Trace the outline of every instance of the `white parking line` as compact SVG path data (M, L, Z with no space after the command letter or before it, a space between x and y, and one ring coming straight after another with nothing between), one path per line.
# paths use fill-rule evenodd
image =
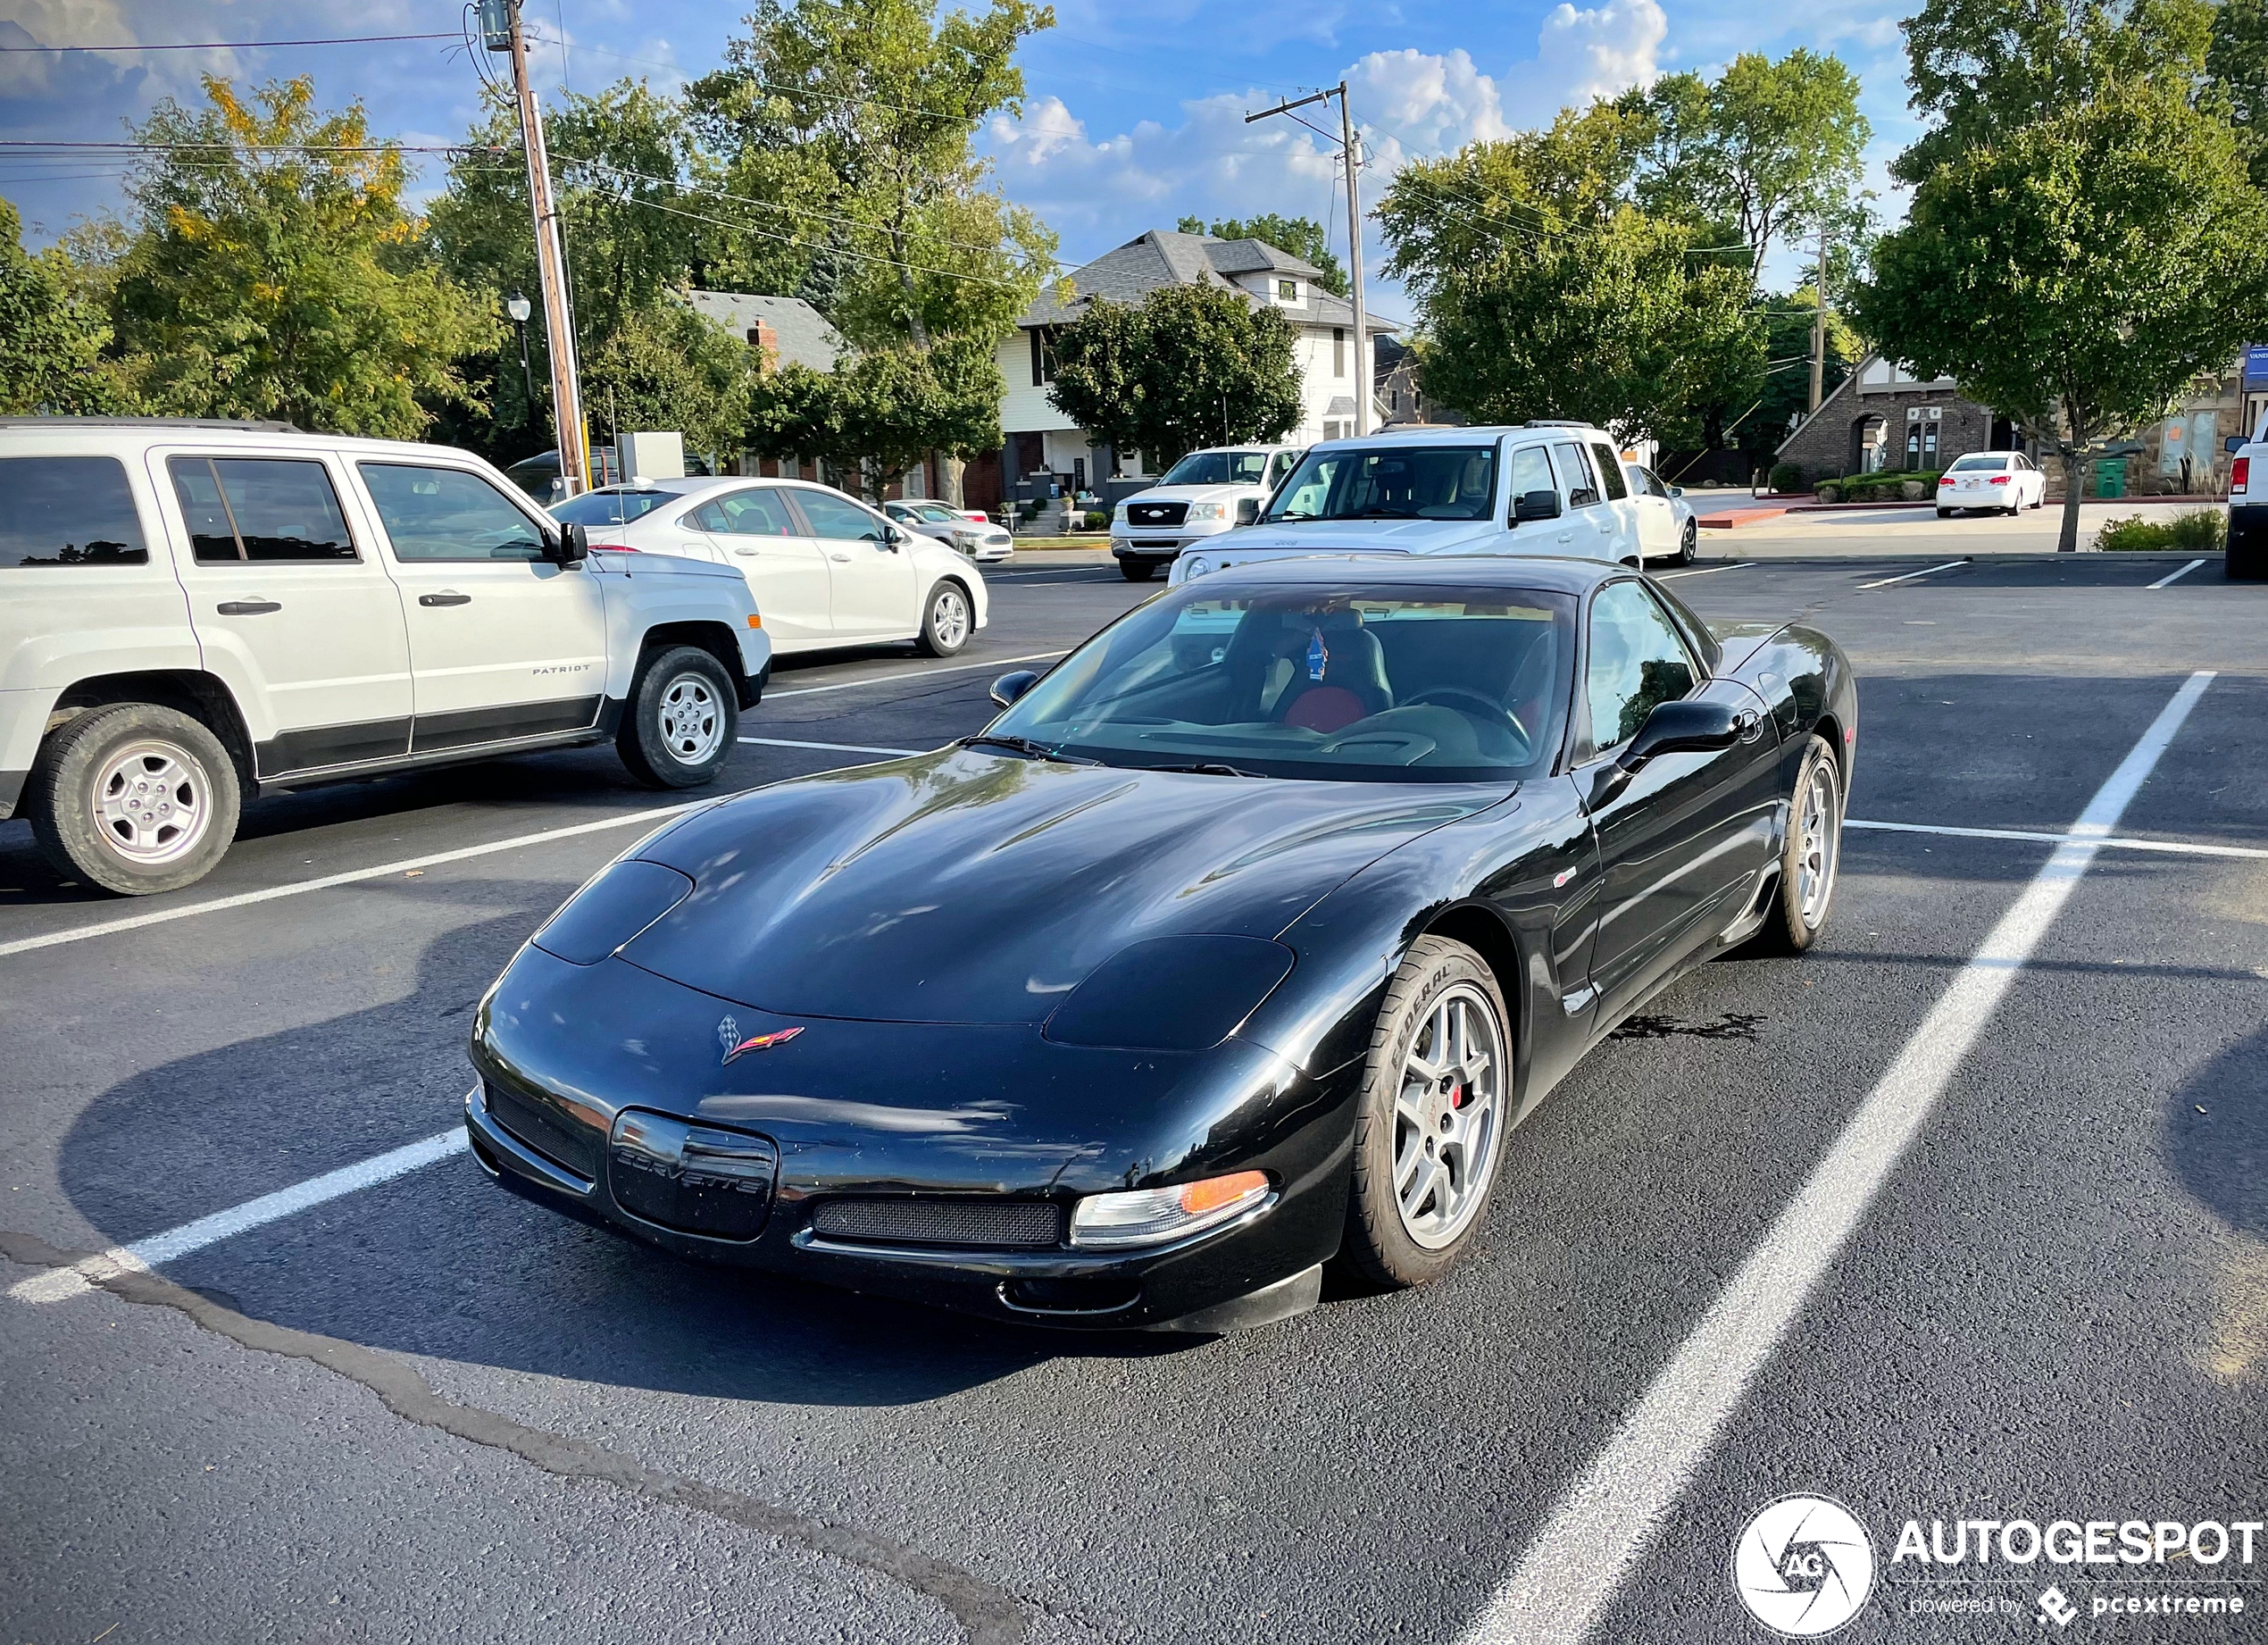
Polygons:
M1714 573L1726 571L1748 568L1760 563L1752 562L1736 562L1731 564L1698 569L1661 573L1657 574L1657 580L1666 580Z
M87 1292L94 1282L122 1273L153 1268L230 1237L404 1175L465 1150L468 1136L460 1125L424 1140L218 1212L124 1247L111 1248L67 1268L54 1270L17 1283L7 1293L14 1300L33 1303L55 1302Z
M1811 1291L1832 1264L1931 1115L1953 1077L2131 800L2214 676L2197 672L2179 690L1933 1007L1728 1286L1526 1549L1517 1567L1463 1637L1468 1645L1573 1645L1595 1627L1633 1567L1650 1551L1668 1515L1771 1355L1796 1324Z
M2070 834L2047 831L1916 824L1846 818L1846 828L1966 838L2009 839L2061 844L2074 838ZM2197 842L2164 841L2127 837L2105 837L2090 842L2098 848L2205 856L2268 859L2268 848L2247 848Z
M2154 590L2165 588L2206 564L2205 558L2197 558L2164 577L2148 585L2147 589Z
M758 737L741 736L737 739L739 743L803 749L863 753L888 756L906 756L926 751L871 746Z
M597 820L234 895L0 943L0 957L297 895L638 823L655 822L716 802L721 797L713 796L682 805L621 814Z
M1052 660L1066 655L1066 649L991 660L863 678L859 680L780 691L766 690L764 701L885 684L1035 661Z
M1860 584L1858 588L1863 590L1887 586L1933 574L1945 570L1956 568L1970 562L1965 560L1948 563L1897 576Z

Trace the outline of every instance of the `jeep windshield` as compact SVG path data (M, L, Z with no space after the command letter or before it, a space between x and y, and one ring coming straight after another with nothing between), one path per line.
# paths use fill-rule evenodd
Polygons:
M1497 448L1489 444L1327 448L1311 452L1275 494L1262 522L1391 519L1480 521L1491 518L1496 488Z
M1159 484L1164 486L1191 486L1231 484L1258 486L1263 484L1270 453L1263 451L1208 451L1190 454L1173 465Z
M1439 589L1357 576L1333 585L1205 597L1201 583L1143 605L1072 653L986 731L987 739L1008 739L1046 757L1230 777L1407 782L1509 782L1547 773L1561 739L1573 651L1575 602L1568 595L1516 588Z

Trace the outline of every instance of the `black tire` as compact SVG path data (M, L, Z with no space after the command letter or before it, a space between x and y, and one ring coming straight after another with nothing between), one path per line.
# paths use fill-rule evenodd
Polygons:
M1690 566L1696 559L1697 548L1697 522L1689 519L1684 526L1674 564L1679 566Z
M1155 560L1134 556L1120 556L1118 561L1123 580L1134 582L1144 582L1153 580L1157 571L1159 564Z
M917 644L927 655L944 658L959 653L974 631L974 607L967 589L955 580L947 577L932 587L924 602L922 629Z
M1761 953L1786 956L1800 955L1814 945L1828 916L1839 865L1839 838L1845 807L1841 774L1826 739L1813 733L1798 764L1776 886L1766 919L1751 945ZM1826 826L1823 836L1817 836L1806 802L1816 784L1821 785ZM1815 901L1809 897L1814 880L1824 881Z
M1945 520L1950 518L1954 511L1948 508L1940 507L1936 509L1936 516L1940 520Z
M39 847L60 872L119 895L147 895L179 889L204 877L227 852L239 823L241 797L236 766L213 731L184 713L151 704L126 703L88 709L47 736L27 786L23 807Z
M1360 1280L1383 1289L1403 1289L1433 1281L1455 1265L1483 1223L1505 1148L1505 1136L1517 1095L1511 1086L1510 1019L1494 975L1476 950L1449 939L1428 935L1414 941L1387 990L1374 1031L1355 1131L1353 1173L1347 1225L1338 1260ZM1425 1093L1425 1123L1413 1123L1401 1101L1414 1054L1435 1031L1438 1012L1454 1004L1488 1012L1493 1038L1494 1091L1481 1099L1477 1079L1444 1090L1427 1084L1407 1087ZM1485 1143L1460 1138L1479 1158L1464 1161L1469 1168L1456 1222L1438 1243L1422 1242L1405 1221L1397 1188L1397 1158L1405 1169L1432 1170L1446 1182L1454 1142L1438 1142L1434 1129L1459 1123L1459 1092L1463 1093L1463 1124L1492 1116ZM1419 1209L1435 1201L1422 1196Z
M658 650L646 658L634 681L615 741L625 768L640 782L659 789L686 789L713 781L734 749L738 725L738 702L735 685L716 656L699 647L681 645Z

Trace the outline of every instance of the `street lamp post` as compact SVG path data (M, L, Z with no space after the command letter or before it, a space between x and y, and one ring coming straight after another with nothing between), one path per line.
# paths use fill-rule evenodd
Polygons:
M530 427L534 422L535 405L526 328L532 313L531 302L521 290L515 288L506 303L506 311L517 329L523 376L523 395L529 409Z

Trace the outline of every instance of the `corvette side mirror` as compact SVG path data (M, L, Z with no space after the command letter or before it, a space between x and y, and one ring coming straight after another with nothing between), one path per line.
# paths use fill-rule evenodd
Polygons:
M1239 526L1251 525L1256 522L1259 506L1259 499L1251 497L1238 499L1236 514L1236 524Z
M1712 753L1733 747L1739 739L1742 727L1736 711L1728 705L1714 701L1680 698L1657 704L1632 739L1613 761L1603 766L1593 778L1589 803L1593 809L1612 800L1644 766L1657 757L1678 753Z
M992 701L1003 708L1011 706L1037 683L1040 674L1034 671L1020 670L1001 676L991 684L989 694Z
M1519 495L1515 499L1513 508L1513 524L1559 518L1562 513L1561 498L1555 490L1536 489Z

